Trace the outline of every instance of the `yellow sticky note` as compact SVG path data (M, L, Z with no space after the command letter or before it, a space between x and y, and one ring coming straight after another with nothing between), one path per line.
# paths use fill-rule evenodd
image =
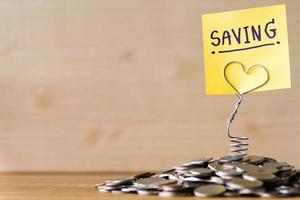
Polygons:
M236 93L226 81L224 77L224 70L225 66L232 61L239 61L231 63L227 66L226 71L227 77L232 84L241 93L253 89L261 83L263 86L254 91L261 91L287 88L291 88L287 26L285 5L270 6L248 9L202 15L204 55L205 64L206 92L208 95L229 94ZM267 80L264 70L261 65L265 67L269 75ZM264 81L268 82L263 85Z

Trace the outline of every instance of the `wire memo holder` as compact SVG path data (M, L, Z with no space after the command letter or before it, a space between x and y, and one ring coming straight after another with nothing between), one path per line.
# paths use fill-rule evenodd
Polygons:
M245 95L265 85L269 80L269 73L266 67L260 64L257 64L252 66L246 70L245 66L240 62L238 61L231 61L224 66L223 73L224 78L229 85L234 90L237 101L234 107L234 110L230 115L227 122L226 132L230 140L230 146L229 150L230 152L229 156L233 159L239 159L247 155L248 148L249 142L248 143L249 138L244 136L235 136L231 135L230 130L232 124L238 112L238 110L242 102ZM249 90L242 93L229 81L226 72L227 67L231 65L232 64L239 64L242 68L245 73L249 72L253 69L258 67L263 69L266 73L266 78L263 83Z

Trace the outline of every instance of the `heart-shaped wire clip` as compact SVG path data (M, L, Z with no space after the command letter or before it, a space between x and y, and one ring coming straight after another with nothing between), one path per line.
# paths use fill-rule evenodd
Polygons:
M269 81L269 73L265 66L260 64L257 64L253 65L247 69L246 68L241 62L237 61L232 61L228 63L224 66L223 73L223 75L226 81L237 94L240 95L246 94L255 90L262 87L263 86ZM229 81L226 74L226 70L228 66L229 66L233 64L239 64L241 66L244 73L248 74L248 73L250 70L256 68L254 67L259 67L263 69L266 73L266 78L262 84L260 84L253 88L249 89L249 90L242 93Z

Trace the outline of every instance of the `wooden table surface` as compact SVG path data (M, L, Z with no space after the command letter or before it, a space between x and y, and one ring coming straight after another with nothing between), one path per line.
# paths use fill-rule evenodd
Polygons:
M11 200L18 200L22 199L31 200L45 200L49 199L54 200L59 199L70 200L84 199L93 200L97 199L124 200L131 199L129 200L148 199L146 200L158 199L158 196L143 196L127 194L122 194L100 193L93 187L95 184L108 179L112 179L134 175L131 173L11 173L9 174L0 174L0 199ZM183 199L187 200L192 199L197 199L194 197L176 197L177 200ZM236 200L241 199L253 199L251 198L235 198ZM211 200L218 199L223 199L221 198L210 198ZM291 199L300 199L299 197L297 198L289 198ZM173 199L172 197L167 199ZM283 199L289 199L288 197Z

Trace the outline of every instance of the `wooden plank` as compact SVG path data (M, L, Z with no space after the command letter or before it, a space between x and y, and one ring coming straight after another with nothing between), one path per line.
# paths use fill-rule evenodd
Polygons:
M205 96L204 85L201 21L201 15L206 13L276 4L282 1L228 1L213 3L209 0L167 1L156 0L152 1L141 0L87 1L75 0L33 1L27 2L13 0L0 3L0 92L0 171L110 171L161 170L203 155L220 156L228 153L228 140L225 134L226 119L233 108L234 100L233 96ZM300 118L300 82L298 78L300 71L300 56L299 15L300 5L298 1L287 0L292 79L292 89L252 94L247 96L233 127L233 133L250 137L250 153L270 156L300 166L299 142Z

